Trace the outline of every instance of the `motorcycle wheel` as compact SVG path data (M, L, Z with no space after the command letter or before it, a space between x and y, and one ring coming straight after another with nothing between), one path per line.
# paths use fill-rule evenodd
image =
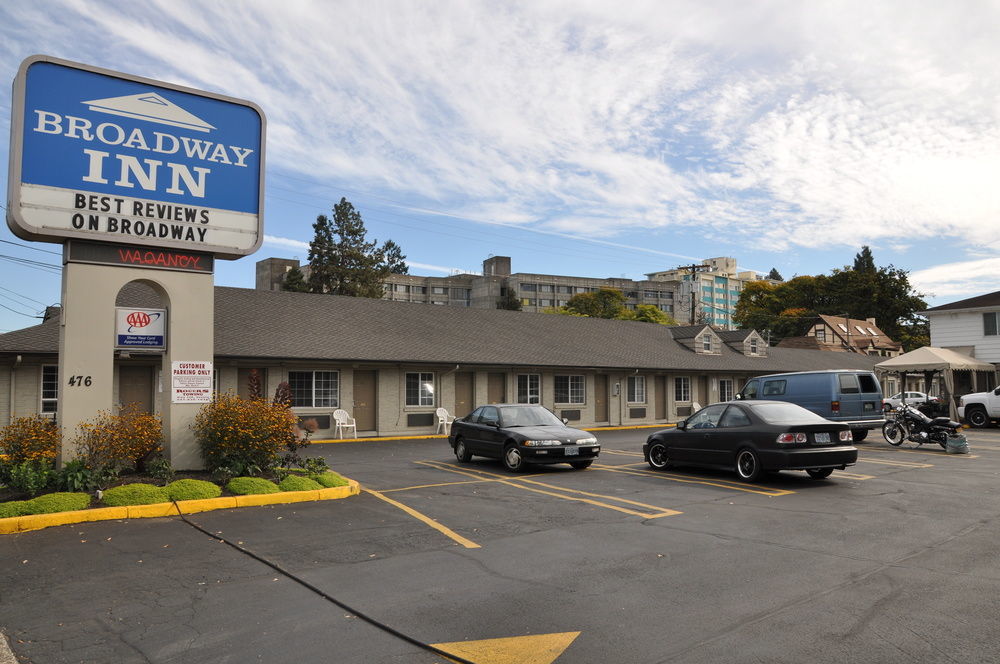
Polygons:
M897 446L901 445L906 438L906 431L895 422L887 422L882 428L883 437L890 445Z

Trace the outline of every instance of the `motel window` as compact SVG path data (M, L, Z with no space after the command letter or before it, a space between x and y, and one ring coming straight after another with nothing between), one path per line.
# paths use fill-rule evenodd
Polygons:
M519 374L517 377L517 403L540 404L540 374Z
M434 395L434 374L431 372L409 372L405 374L405 406L432 406L435 404Z
M41 402L40 407L41 413L57 413L58 381L58 366L54 365L47 365L42 367L41 380Z
M584 376L580 375L555 375L554 380L555 403L564 404L584 404L585 384Z
M691 388L690 377L686 376L679 376L674 378L674 398L676 402L691 402Z
M292 407L339 407L339 372L333 371L289 371L288 380L292 395Z
M720 401L731 401L734 397L734 381L731 379L719 379L719 393Z
M644 376L633 376L628 376L627 391L627 399L628 403L646 403L646 385Z

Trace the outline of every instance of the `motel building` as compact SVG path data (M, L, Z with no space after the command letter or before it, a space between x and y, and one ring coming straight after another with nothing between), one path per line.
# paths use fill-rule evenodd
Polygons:
M402 436L435 434L437 409L443 407L453 416L464 416L482 403L539 403L579 427L650 425L678 422L699 406L730 399L750 376L779 372L830 369L872 369L874 359L866 355L768 347L756 331L718 331L709 326L671 327L648 323L472 308L428 307L420 304L329 295L214 287L214 356L211 361L213 390L247 396L251 370L259 371L268 398L283 380L292 386L294 411L302 418L315 418L320 427L313 439L334 437L333 410L344 409L356 420L358 436ZM42 324L0 335L0 422L35 413L56 414L59 410L58 369L60 310L54 307ZM162 412L171 399L171 377L161 351L113 350L108 344L107 357L113 364L113 400L115 404L137 403L150 412ZM156 274L121 288L114 304L126 321L130 312L171 311L157 293Z

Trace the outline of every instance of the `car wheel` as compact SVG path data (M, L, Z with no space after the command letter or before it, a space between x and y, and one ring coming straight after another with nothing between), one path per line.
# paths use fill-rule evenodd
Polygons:
M906 435L904 430L895 422L889 422L883 425L882 431L884 439L891 445L898 446L905 440Z
M817 469L807 469L806 471L809 476L814 479L824 479L828 477L832 474L833 470L832 468L821 468Z
M859 442L865 440L869 433L867 429L857 429L852 431L852 437L855 442Z
M761 466L758 456L755 451L749 448L743 448L737 453L736 460L736 470L738 475L743 481L750 482L754 482L758 480L764 472Z
M472 454L466 446L463 438L459 437L456 440L454 451L456 457L459 462L468 463L472 458Z
M577 470L583 470L591 466L593 460L586 460L582 461L578 461L570 462L571 467Z
M508 443L505 447L503 453L503 463L507 470L511 472L520 472L524 470L527 465L521 452L515 443Z
M970 410L967 409L966 420L973 428L985 428L989 426L990 420L985 410L981 407L977 407Z
M663 443L655 442L649 448L647 461L651 468L658 470L663 470L668 468L672 465L669 458L667 448Z

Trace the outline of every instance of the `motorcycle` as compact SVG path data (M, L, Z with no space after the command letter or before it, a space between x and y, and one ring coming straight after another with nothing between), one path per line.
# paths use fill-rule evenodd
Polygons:
M899 446L905 441L916 442L918 446L927 443L938 443L944 450L960 453L968 450L966 436L960 432L961 424L946 417L931 418L913 406L902 404L892 415L882 427L883 436L890 445Z

